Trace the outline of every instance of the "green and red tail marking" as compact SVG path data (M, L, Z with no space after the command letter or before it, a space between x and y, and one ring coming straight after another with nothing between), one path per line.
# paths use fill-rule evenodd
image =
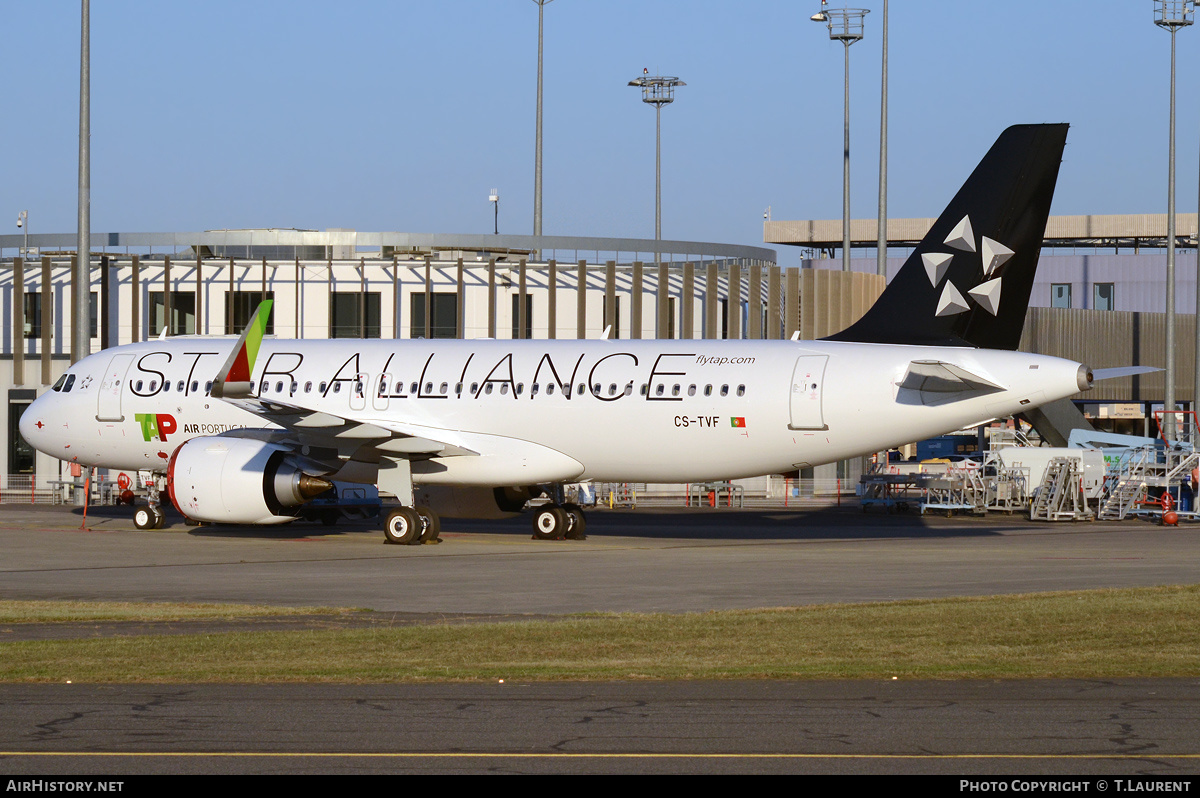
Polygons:
M217 398L240 393L243 384L247 393L257 355L267 328L273 300L263 300L256 310L213 386L211 394Z

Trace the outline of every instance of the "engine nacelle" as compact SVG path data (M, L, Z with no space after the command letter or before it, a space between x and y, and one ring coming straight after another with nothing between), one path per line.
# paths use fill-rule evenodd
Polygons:
M414 489L414 497L418 505L428 506L440 516L450 518L494 519L509 518L519 514L527 501L538 491L526 488L491 488L467 486L439 486L417 485Z
M305 474L289 457L289 451L280 446L253 439L216 436L193 438L179 447L170 458L167 471L168 493L175 507L188 518L199 521L250 524L279 524L295 520L292 510L330 488L332 484L326 479Z

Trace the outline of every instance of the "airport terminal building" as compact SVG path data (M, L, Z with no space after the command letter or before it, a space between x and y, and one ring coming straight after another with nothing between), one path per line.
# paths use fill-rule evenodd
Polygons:
M344 230L228 230L197 233L92 234L89 326L92 351L159 336L238 334L261 299L276 300L268 334L290 338L575 338L598 337L687 339L823 337L854 323L886 285L875 272L875 221L854 221L851 272L840 269L841 221L765 222L764 241L806 249L800 268L780 268L775 250L763 247L645 239L372 233ZM1071 358L1097 367L1134 364L1161 365L1165 333L1163 306L1165 215L1133 217L1051 217L1021 348ZM69 467L26 446L16 431L21 412L81 355L71 352L74 234L0 235L0 382L6 392L0 489L9 493L70 478ZM1162 374L1104 382L1092 395L1077 397L1087 416L1117 424L1116 430L1140 433L1148 427L1154 401L1162 401ZM1191 401L1195 295L1195 216L1180 215L1178 291L1176 395L1186 407ZM891 277L934 220L890 220L888 269ZM860 463L819 465L810 476L856 479Z

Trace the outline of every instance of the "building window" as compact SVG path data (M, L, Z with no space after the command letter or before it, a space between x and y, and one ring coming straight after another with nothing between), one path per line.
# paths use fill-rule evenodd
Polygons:
M1051 307L1058 308L1072 308L1071 291L1071 284L1067 283L1054 283L1051 287Z
M620 337L621 320L620 311L621 305L619 295L614 298L615 305L613 316L612 328L609 338L616 339ZM602 325L608 326L608 297L605 295L602 308Z
M24 299L24 339L40 339L42 332L41 291L25 292Z
M728 311L729 301L727 298L719 299L720 331L719 339L728 339L729 335L729 316Z
M676 329L677 297L668 297L668 308L666 338L673 339L676 337Z
M518 293L512 295L512 314L511 318L512 336L513 339L523 338L528 339L532 338L532 334L533 298L531 294L525 294L525 327L523 336L520 333L520 299L521 295Z
M330 334L332 338L381 338L381 295L377 292L334 292L331 297L330 308Z
M225 334L240 335L249 323L252 314L264 300L274 300L274 291L265 292L261 291L238 291L226 292L227 309ZM268 318L268 322L265 334L274 335L274 312Z
M195 291L171 291L171 317L168 335L179 335L196 334L195 298ZM157 337L166 326L165 315L164 292L150 291L149 328L148 337Z
M429 338L453 339L457 337L458 310L458 297L456 292L433 292L430 298L431 316L429 334ZM426 337L425 326L425 292L410 293L411 321L409 337L414 339Z
M22 437L19 430L19 422L23 413L29 406L29 402L9 402L8 432L9 442L8 465L8 474L33 474L35 465L35 454L33 449Z
M1098 310L1115 310L1115 283L1094 283L1093 304L1093 309Z

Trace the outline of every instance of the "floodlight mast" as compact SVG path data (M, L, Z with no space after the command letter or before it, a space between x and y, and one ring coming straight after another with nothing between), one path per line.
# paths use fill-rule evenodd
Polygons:
M869 9L851 8L823 10L809 18L813 21L826 23L830 39L843 43L845 52L844 85L844 144L843 167L843 271L850 271L850 214L849 191L850 118L849 107L850 102L849 89L850 64L849 55L850 46L863 38L864 16L869 13Z
M543 99L543 18L544 6L554 0L532 0L539 6L538 17L538 53L536 119L534 210L534 236L538 237L542 236L542 183Z
M661 240L661 107L674 101L674 88L685 86L685 82L676 77L666 76L648 76L648 70L644 69L643 76L629 82L628 85L642 88L642 102L654 105L656 112L656 196L655 241ZM656 262L660 256L656 251Z
M1180 28L1192 25L1195 3L1191 0L1154 0L1155 24L1171 33L1170 82L1168 206L1167 211L1167 241L1168 249L1165 299L1166 311L1166 333L1164 410L1169 413L1175 410L1175 233L1176 229L1175 206L1175 34ZM1193 410L1197 398L1193 396Z

